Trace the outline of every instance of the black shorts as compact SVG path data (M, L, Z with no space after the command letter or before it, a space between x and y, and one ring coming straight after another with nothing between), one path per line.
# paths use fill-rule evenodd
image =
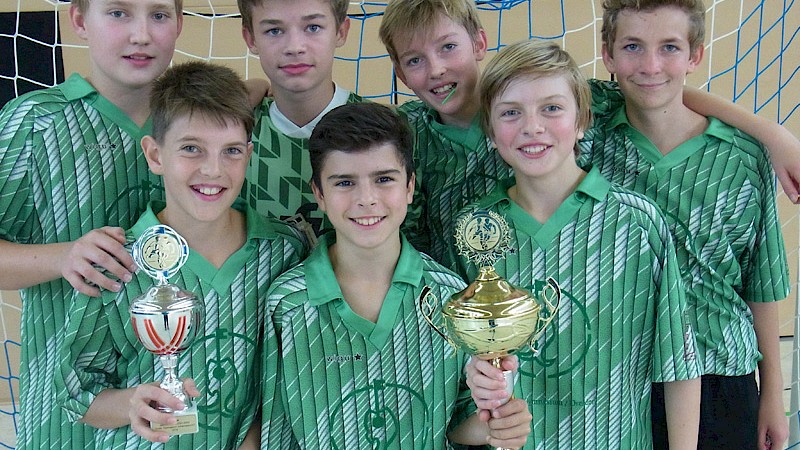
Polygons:
M733 450L751 450L757 448L758 407L759 403L755 373L742 376L733 376L703 375L702 380L698 450L728 449ZM653 383L651 408L652 412L653 440L655 450L669 449L667 427L662 383Z

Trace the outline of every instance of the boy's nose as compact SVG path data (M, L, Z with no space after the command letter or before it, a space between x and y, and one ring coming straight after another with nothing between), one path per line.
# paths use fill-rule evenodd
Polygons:
M202 174L207 176L212 177L216 176L220 174L220 167L221 165L218 159L213 157L206 157L203 162L200 169Z
M301 33L289 32L287 43L285 50L286 54L301 54L305 52L306 45L305 40Z
M131 36L130 38L132 43L140 45L142 44L146 44L150 42L150 35L149 24L147 18L135 18L132 23Z
M433 57L434 58L430 58L430 77L434 79L439 78L444 75L447 70L446 64L441 59Z
M648 52L643 55L642 61L641 70L644 73L650 74L659 72L661 64L660 59L655 52Z
M362 185L358 190L358 204L361 206L371 206L377 204L377 199L376 195L375 188L369 185Z
M539 134L544 132L544 126L542 122L538 117L534 116L530 116L530 117L526 119L524 124L523 133L528 135L532 135Z

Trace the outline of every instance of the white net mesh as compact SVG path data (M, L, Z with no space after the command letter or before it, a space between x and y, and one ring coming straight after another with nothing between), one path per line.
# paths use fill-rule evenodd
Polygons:
M689 84L708 89L785 126L800 136L800 75L800 3L795 0L707 0L706 51L703 66L689 77ZM52 85L74 70L86 74L88 55L80 40L72 34L67 17L69 2L50 0L1 0L0 5L0 101L5 101L28 90ZM608 77L600 58L599 30L601 23L601 0L507 0L503 1L477 1L492 51L516 41L533 37L556 40L570 51L589 77L604 78ZM376 34L385 2L351 2L350 15L352 23L347 45L338 51L333 77L337 82L363 96L382 102L401 103L410 97L410 91L393 77L390 61ZM241 23L237 13L235 0L185 0L184 26L175 58L176 62L198 57L231 66L247 78L263 76L258 60L248 54L241 37ZM19 303L0 296L0 327L6 361L0 369L0 426L5 419L12 431L5 438L0 431L0 447L12 448L17 406L14 399L18 384ZM795 312L800 229L796 209L788 203L781 192L781 214L795 289L782 314L781 334L800 335L800 320ZM784 365L795 370L784 382L792 388L793 402L790 418L794 432L798 430L800 351L795 344L792 351L785 351ZM800 446L800 435L794 434L788 447Z

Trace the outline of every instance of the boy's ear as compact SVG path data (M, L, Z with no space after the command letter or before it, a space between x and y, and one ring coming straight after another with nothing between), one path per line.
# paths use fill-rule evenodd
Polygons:
M695 71L702 61L704 53L704 46L701 42L692 54L690 55L689 66L687 70L687 74Z
M478 34L475 39L473 43L474 51L477 62L484 59L487 51L488 45L488 40L484 29L478 29Z
M160 157L160 153L158 145L155 139L149 135L145 135L140 142L146 159L151 172L157 175L163 175L164 167Z
M415 172L412 172L412 173L408 181L407 188L407 204L411 204L413 200L413 196L415 189L415 185L416 177Z
M245 42L250 52L254 55L258 55L258 49L255 44L254 37L248 28L243 26L242 29L242 35Z
M75 3L71 3L69 10L69 15L71 24L73 29L78 36L82 39L87 40L87 32L85 26L85 18L83 14Z
M350 20L347 16L344 21L339 25L337 32L337 36L336 47L338 48L343 46L346 42L347 37L349 32L350 24Z
M603 62L608 72L615 75L614 61L611 55L608 50L607 44L603 42L601 50Z
M310 182L311 188L316 201L318 206L321 211L326 212L324 196L322 191L317 185L313 178Z

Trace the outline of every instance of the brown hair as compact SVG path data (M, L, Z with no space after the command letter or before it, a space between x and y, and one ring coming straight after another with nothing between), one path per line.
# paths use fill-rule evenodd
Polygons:
M243 27L252 34L254 30L253 25L253 9L257 6L259 6L270 0L237 0L238 9L242 18ZM334 17L337 28L345 21L349 4L349 0L319 0L320 2L329 3Z
M692 54L703 43L705 30L705 8L702 0L604 0L602 5L603 11L603 19L601 31L602 41L606 46L609 55L613 56L613 45L616 38L619 14L626 10L649 12L661 7L673 7L681 9L689 16L689 34L687 38Z
M215 120L222 124L233 122L243 125L249 139L254 125L253 109L249 103L246 87L237 73L227 67L200 61L193 61L173 66L154 82L150 100L152 123L152 136L157 142L161 142L169 128L177 119L198 113Z
M321 173L326 158L332 151L341 151L347 153L362 152L382 144L392 144L395 148L398 158L405 169L408 183L414 171L413 154L413 136L406 120L385 105L369 102L347 104L334 108L322 117L312 132L309 142L309 151L312 170L312 182L321 190Z

